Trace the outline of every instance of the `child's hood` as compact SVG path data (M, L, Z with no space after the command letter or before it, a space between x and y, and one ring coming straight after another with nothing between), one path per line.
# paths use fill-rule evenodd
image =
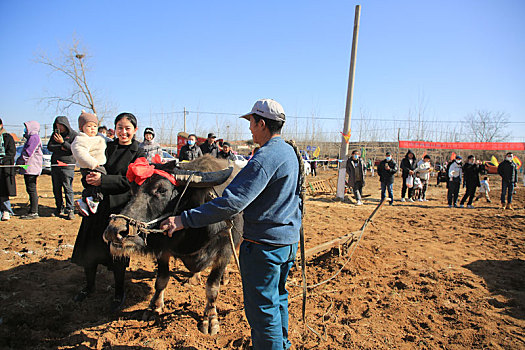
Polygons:
M25 122L24 124L27 130L27 135L30 135L39 134L40 128L40 124L36 121L27 121L29 122Z

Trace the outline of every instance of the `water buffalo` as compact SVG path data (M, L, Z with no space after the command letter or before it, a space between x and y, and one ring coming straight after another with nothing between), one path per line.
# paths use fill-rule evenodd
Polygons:
M169 280L169 257L179 258L190 272L198 273L211 265L211 270L206 283L207 303L200 329L205 334L216 334L219 330L219 325L216 308L216 302L221 280L232 254L230 238L227 232L233 222L232 234L235 245L239 244L243 225L242 214L237 214L228 222L221 222L198 229L190 228L180 231L171 238L161 233L143 229L144 224L168 214L174 215L188 209L197 207L217 195L221 195L222 191L239 170L228 166L228 161L205 156L188 163L183 163L177 166L174 162L154 166L158 169L167 173L151 174L142 184L134 189L134 196L120 214L112 217L104 234L104 239L110 243L111 253L115 256L129 256L135 253L146 255L153 255L157 258L158 270L155 285L155 293L143 318L148 319L161 313L164 306L163 294ZM166 174L173 175L176 180L175 185ZM178 209L174 212L178 202Z

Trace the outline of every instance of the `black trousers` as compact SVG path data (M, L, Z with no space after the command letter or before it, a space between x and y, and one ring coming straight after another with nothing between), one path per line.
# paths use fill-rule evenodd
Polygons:
M476 192L477 186L471 185L467 185L466 187L466 191L460 203L462 205L464 204L468 197L468 205L472 205Z
M426 193L428 184L428 180L421 180L423 186L420 195L419 199L426 199Z
M448 184L448 194L447 192L448 205L456 205L459 196L460 182L458 181L449 181Z
M24 174L24 179L26 190L29 196L30 200L30 209L29 213L32 214L38 213L38 204L37 183L37 179L38 175L32 175Z
M405 198L405 194L406 194L408 188L408 199L413 197L413 188L414 187L410 188L407 187L406 182L406 178L403 178L403 181L401 193L401 198Z

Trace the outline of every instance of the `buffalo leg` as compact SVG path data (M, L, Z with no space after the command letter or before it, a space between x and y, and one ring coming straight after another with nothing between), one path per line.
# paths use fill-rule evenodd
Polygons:
M169 264L170 254L164 253L157 259L158 267L157 275L155 283L155 291L154 295L151 300L148 308L145 312L143 316L143 320L149 320L153 317L157 316L163 312L164 304L164 291L168 284L170 275L169 268Z
M230 258L230 254L228 254L219 258L214 265L207 280L206 287L207 304L204 312L204 316L201 328L201 331L205 334L214 335L218 333L220 328L216 306L216 302L220 287L221 278L228 263Z

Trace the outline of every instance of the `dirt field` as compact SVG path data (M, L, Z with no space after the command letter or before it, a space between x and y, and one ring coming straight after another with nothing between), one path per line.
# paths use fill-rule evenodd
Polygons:
M382 208L369 226L351 259L336 278L309 291L306 322L319 336L305 327L301 321L301 270L293 268L290 280L290 334L295 349L524 349L525 343L525 189L518 187L514 211L499 210L499 178L491 175L492 205L480 200L476 209L448 209L445 200L445 187L429 187L429 201L421 203L400 203ZM166 312L158 322L142 322L141 315L153 293L156 264L149 258L133 258L127 276L127 298L125 310L115 317L107 312L113 294L112 275L103 268L99 268L96 293L79 305L71 300L84 284L83 270L69 261L80 220L68 221L50 216L54 203L49 175L42 175L38 180L41 219L26 221L16 218L0 224L0 348L117 349L241 349L249 346L249 328L243 316L241 283L233 263L230 284L221 290L218 303L222 331L216 336L202 335L196 327L205 305L205 287L179 283L186 276L181 263L172 263L173 277L166 291ZM364 193L371 194L363 206L333 201L333 196L308 197L304 225L308 248L358 229L379 202L378 179L368 178ZM348 258L334 252L319 255L307 262L308 284L314 284L327 279L339 270ZM28 200L22 178L18 177L19 196L12 200L16 213L25 213ZM397 178L394 191L399 200L401 178ZM74 184L78 197L81 189L78 175ZM322 172L321 177L333 176L336 172Z

